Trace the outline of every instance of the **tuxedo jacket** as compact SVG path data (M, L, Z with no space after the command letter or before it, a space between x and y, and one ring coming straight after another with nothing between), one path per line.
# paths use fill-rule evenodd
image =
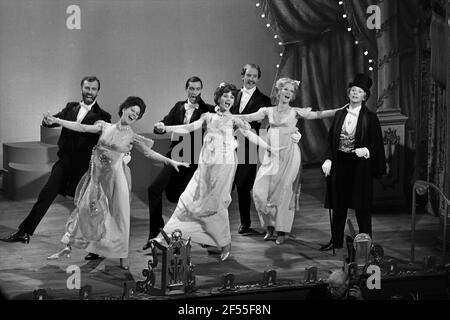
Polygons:
M184 106L187 100L178 101L165 117L161 120L164 124L168 126L177 125L183 125L185 116L185 108ZM189 123L196 122L194 121L199 120L202 114L208 112L214 112L214 107L210 105L205 103L201 98L198 103L199 107L194 111L190 119ZM191 140L191 163L194 163L195 156L194 151L196 142L201 144L195 148L199 151L202 143L202 139L199 141L195 141L195 132L190 132ZM169 152L165 155L171 159L171 153L173 148L177 145L183 141L183 137L179 137L179 140L175 141L172 141ZM154 129L154 134L165 134L159 132ZM182 155L182 153L179 154Z
M239 91L237 95L233 106L230 111L233 114L250 114L258 111L262 107L267 107L271 106L271 101L269 97L265 95L257 88L256 89L250 98L242 113L239 112L241 98L242 96L242 91ZM248 139L239 140L244 142L244 146L239 146L239 148L245 147L245 159L240 158L241 153L238 151L239 163L243 163L245 161L246 164L252 164L256 158L254 157L257 155L250 155L249 152L250 148ZM254 130L256 134L259 134L259 130L261 125L258 121L249 122L253 131Z
M99 134L73 131L63 127L58 142L59 149L57 154L60 159L65 158L62 163L70 163L71 168L67 168L70 172L68 175L67 183L60 191L61 195L73 194L76 186L84 173L87 171L93 147L97 144L99 138ZM102 109L96 102L85 116L81 123L91 125L100 120L107 122L111 122L111 115ZM68 102L66 107L53 116L61 119L71 121L76 121L80 106L80 102ZM43 122L42 125L46 127L54 127L58 124L48 125Z
M354 172L355 194L353 194L355 209L369 211L371 205L373 193L373 187L372 182L373 178L380 178L386 171L386 163L381 126L377 116L364 105L361 108L356 127L355 136L355 148L367 147L370 153L370 159L360 158L356 158L355 163ZM340 164L337 160L338 156L341 131L348 109L344 108L336 112L332 125L329 132L328 143L329 143L326 158L332 161L331 173L327 185L327 195L324 207L336 209L340 208L341 192L349 192L349 190L339 190L339 184L336 172L340 169Z

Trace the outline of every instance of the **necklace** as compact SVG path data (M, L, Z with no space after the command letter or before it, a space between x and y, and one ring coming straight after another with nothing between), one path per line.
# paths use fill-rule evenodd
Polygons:
M127 131L131 128L130 127L129 125L120 125L120 124L118 121L116 124L116 128L120 131Z

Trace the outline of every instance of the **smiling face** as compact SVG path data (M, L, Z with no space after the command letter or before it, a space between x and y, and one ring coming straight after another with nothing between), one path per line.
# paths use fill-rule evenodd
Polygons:
M198 103L198 101L199 101L202 89L202 83L200 82L189 82L188 86L186 89L186 91L189 102L193 104Z
M123 110L121 118L123 124L125 124L129 125L135 122L139 118L141 110L140 107L135 105L128 108L124 109Z
M97 96L99 88L99 85L97 81L91 81L93 82L85 81L84 81L81 89L83 102L87 105L91 105L95 100Z
M258 71L257 69L252 67L248 67L246 70L244 75L242 79L243 79L244 87L248 90L250 90L254 88L257 84L259 80L259 76Z
M295 92L295 88L293 84L289 83L286 83L280 90L278 94L279 101L284 104L289 104L290 101L293 100Z
M232 106L233 106L235 98L232 92L230 90L229 92L223 93L221 97L219 99L219 105L221 112L224 112L229 111Z
M366 100L366 96L367 96L364 90L356 86L352 86L349 90L348 92L348 96L351 103L356 104L360 104L364 101Z

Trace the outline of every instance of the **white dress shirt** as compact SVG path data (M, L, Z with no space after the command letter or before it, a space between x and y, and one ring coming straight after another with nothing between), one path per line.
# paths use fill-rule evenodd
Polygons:
M84 118L89 111L90 111L92 107L96 102L96 99L92 104L88 105L86 105L82 100L80 103L80 108L78 112L77 118L77 122L81 123Z
M190 123L190 120L192 116L194 111L197 109L198 109L199 105L197 104L192 104L188 99L187 101L184 105L185 111L184 124L186 124Z
M240 102L239 113L242 113L246 106L252 95L255 91L256 90L256 86L249 90L244 87L241 90L242 93Z
M360 106L353 109L348 108L346 117L345 117L342 129L346 130L344 131L350 134L353 133L356 128L360 111L361 110L361 106Z

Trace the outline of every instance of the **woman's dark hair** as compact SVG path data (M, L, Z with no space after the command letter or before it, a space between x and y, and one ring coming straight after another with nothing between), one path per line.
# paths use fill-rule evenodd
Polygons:
M140 109L140 113L138 119L138 120L141 119L146 110L146 106L144 102L141 98L134 96L130 96L125 99L125 101L119 106L119 110L118 112L119 116L122 116L124 108L125 109L127 109L134 106L138 106Z
M217 104L219 104L219 100L221 96L225 93L231 92L235 98L237 94L237 89L235 85L227 83L221 83L216 89L214 93L214 102Z

